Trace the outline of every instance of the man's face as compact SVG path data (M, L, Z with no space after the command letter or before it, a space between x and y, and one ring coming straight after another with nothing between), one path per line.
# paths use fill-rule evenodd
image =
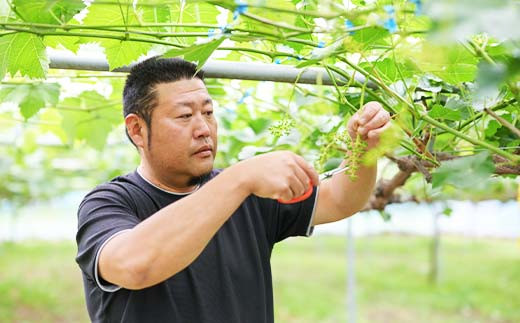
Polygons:
M145 144L144 154L157 176L161 176L162 180L179 185L184 182L208 173L212 170L217 147L217 123L213 114L213 104L203 81L197 78L193 78L167 83L161 83L156 86L156 100L157 104L152 113L151 126L151 136L150 145Z

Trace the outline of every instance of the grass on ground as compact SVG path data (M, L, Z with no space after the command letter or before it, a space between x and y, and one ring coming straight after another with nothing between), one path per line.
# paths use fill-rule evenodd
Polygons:
M439 284L433 285L428 280L430 239L421 237L397 236L375 236L356 239L356 268L358 311L358 322L415 322L488 322L499 323L520 322L520 244L510 240L474 240L465 238L443 237L441 244L441 272ZM0 322L88 322L83 296L81 276L74 260L76 248L73 242L32 242L0 244ZM346 322L346 243L343 237L316 236L312 238L292 238L276 246L273 255L273 279L275 287L275 322L282 323Z

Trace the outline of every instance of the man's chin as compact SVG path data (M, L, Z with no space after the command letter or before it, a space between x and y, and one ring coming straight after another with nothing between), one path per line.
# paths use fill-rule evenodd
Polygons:
M203 172L198 176L193 176L188 183L189 186L192 186L204 183L204 182L208 181L212 171L212 169L208 170L210 171Z

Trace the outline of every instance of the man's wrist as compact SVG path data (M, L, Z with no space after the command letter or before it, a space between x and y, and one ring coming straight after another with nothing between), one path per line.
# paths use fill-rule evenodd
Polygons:
M226 169L227 175L231 177L236 184L237 182L237 189L241 191L246 197L254 193L253 184L251 178L246 166L246 161L242 161L237 163Z

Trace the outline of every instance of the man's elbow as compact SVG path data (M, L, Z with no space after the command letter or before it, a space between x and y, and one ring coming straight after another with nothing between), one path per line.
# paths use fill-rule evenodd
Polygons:
M146 288L147 276L148 276L147 271L144 267L139 265L134 261L117 260L113 258L111 259L100 259L98 267L100 277L104 280L110 283L126 289L135 290Z
M126 269L125 273L121 275L121 281L119 285L123 288L131 290L140 290L154 285L154 283L150 283L149 276L149 271L142 266L138 265L133 265Z
M123 288L131 290L139 290L153 286L165 280L179 272L183 268L171 268L171 270L165 271L161 270L157 270L157 264L154 264L154 261L149 259L142 258L140 259L135 259L128 261L119 261L115 263L110 275L109 274L109 279L105 279Z

